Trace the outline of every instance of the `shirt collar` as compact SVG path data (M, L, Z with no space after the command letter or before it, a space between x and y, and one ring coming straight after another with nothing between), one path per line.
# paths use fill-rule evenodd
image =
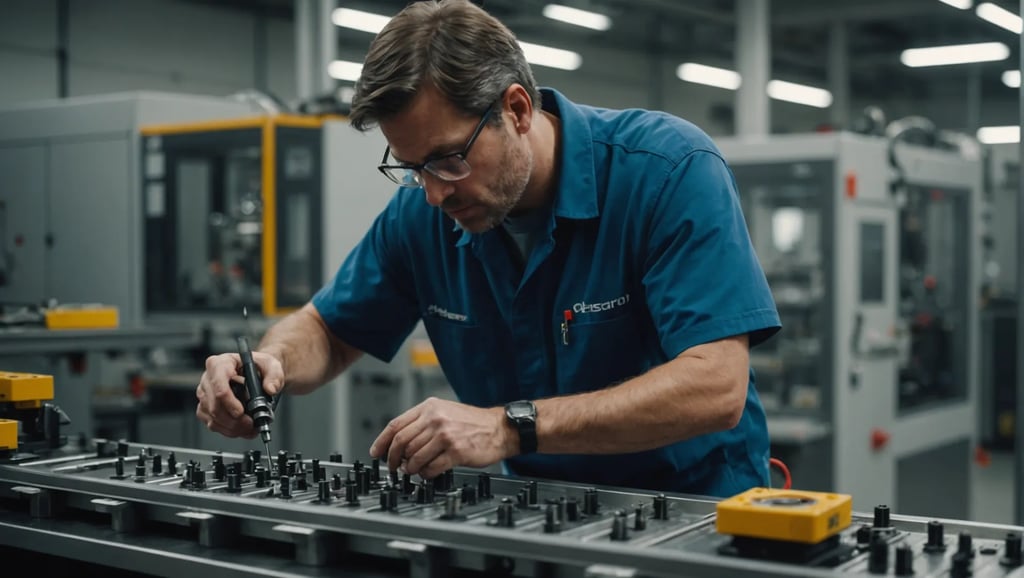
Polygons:
M579 106L572 102L559 92L550 88L541 88L542 109L560 118L561 144L561 157L559 165L559 179L553 209L554 216L569 219L588 219L598 217L600 213L598 205L594 164L593 138L590 126ZM462 230L462 235L455 245L461 247L471 242L473 234ZM456 223L453 227L453 231L461 230Z

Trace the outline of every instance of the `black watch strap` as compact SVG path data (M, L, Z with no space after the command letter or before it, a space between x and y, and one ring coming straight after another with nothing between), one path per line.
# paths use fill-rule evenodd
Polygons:
M536 423L534 419L528 420L520 420L517 425L520 443L520 454L534 454L537 450L538 443L536 431Z

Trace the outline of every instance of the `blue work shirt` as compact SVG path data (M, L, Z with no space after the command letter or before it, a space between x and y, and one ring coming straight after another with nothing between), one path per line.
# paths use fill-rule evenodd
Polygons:
M462 231L444 212L428 205L421 189L400 190L313 302L329 328L343 341L382 360L390 360L421 318L447 379L462 402L483 407L602 389L638 376L694 346L746 333L754 347L781 327L770 290L749 239L733 176L711 139L693 124L663 113L635 109L617 111L574 104L554 90L542 90L543 109L560 117L562 134L559 184L544 233L523 267L511 253L500 227L477 235ZM744 414L735 428L636 453L612 455L525 455L506 460L507 467L515 474L586 483L725 496L768 484L769 438L751 370ZM561 328L567 312L572 312L566 343Z

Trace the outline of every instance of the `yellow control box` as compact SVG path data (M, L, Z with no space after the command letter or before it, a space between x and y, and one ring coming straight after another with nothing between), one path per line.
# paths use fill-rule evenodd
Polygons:
M17 450L18 446L18 438L19 422L14 420L0 419L0 450Z
M849 527L852 520L852 496L843 494L763 488L754 488L717 503L716 530L721 534L811 544L817 544Z
M22 404L29 404L43 400L50 400L54 398L54 384L53 377L48 375L8 372L0 371L0 403L7 403L14 402L20 407L27 407Z
M51 309L44 311L45 326L49 329L92 329L115 328L119 326L119 312L116 307L102 306L90 306L72 307L68 306Z

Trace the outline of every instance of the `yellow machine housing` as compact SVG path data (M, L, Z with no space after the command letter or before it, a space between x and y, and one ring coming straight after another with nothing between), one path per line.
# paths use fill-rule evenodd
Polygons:
M852 520L852 496L843 494L763 488L754 488L717 503L716 530L721 534L811 544L817 544L849 527Z
M52 376L26 373L0 372L0 404L9 404L13 411L9 411L0 405L0 415L23 415L27 412L33 415L39 415L35 410L43 411L43 402L54 399L54 382ZM14 451L18 449L21 430L18 419L0 419L0 451Z
M119 308L108 306L63 306L52 309L43 312L46 329L91 329L116 328L119 324Z

